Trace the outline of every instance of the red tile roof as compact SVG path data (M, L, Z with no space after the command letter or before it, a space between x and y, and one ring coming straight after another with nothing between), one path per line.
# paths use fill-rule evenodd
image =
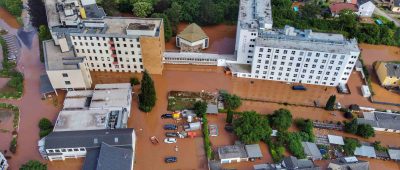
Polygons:
M358 10L357 5L349 3L335 3L331 5L330 4L330 8L329 6L331 12L337 14L341 11L347 9L351 10L355 12L359 11Z

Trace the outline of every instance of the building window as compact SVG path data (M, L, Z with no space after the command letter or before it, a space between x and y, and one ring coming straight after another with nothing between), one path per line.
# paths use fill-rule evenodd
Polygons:
M66 86L67 85L70 85L72 83L69 81L65 81Z
M66 73L62 73L63 78L64 77L68 77L68 74Z

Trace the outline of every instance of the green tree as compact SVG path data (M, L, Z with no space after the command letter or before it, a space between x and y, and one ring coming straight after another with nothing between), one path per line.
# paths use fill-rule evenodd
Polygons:
M292 121L292 116L289 110L281 108L282 109L277 110L276 109L272 115L271 114L270 120L271 126L275 128L280 131L284 131L288 129L291 125Z
M137 2L133 4L133 13L136 15L134 16L141 17L147 17L153 10L152 4L148 2Z
M353 120L349 122L345 122L344 125L344 131L348 133L355 134L357 133L358 126L357 121L358 120L354 119Z
M47 165L40 162L36 160L31 160L21 166L19 169L22 170L47 170Z
M311 0L313 1L309 1L302 6L300 8L301 17L306 18L314 18L318 16L316 15L319 15L321 11L321 8L315 0Z
M344 153L349 156L354 155L354 150L355 152L356 147L360 147L361 145L357 139L347 138L345 138L344 141L345 145L343 147Z
M349 10L345 9L347 10L343 10L339 13L339 17L338 19L341 29L339 30L344 31L352 29L356 29L357 25L358 27L357 16L353 11Z
M330 111L334 110L335 103L336 101L336 96L335 95L331 95L328 100L325 107L325 110L330 110Z
M117 13L119 9L118 8L119 4L118 3L119 1L117 0L96 0L97 4L102 7L107 14L112 16L113 15ZM121 4L125 2L128 2L128 0L120 0L120 1ZM127 12L129 11L124 11Z
M43 118L41 119L40 120L38 126L40 129L41 130L45 130L54 128L53 127L52 122L48 119L47 118Z
M382 146L380 141L376 141L372 144L375 150L381 152L387 152L388 148L387 148L383 146Z
M296 119L295 122L296 126L300 129L301 133L300 131L299 133L303 142L304 141L314 142L315 138L313 131L313 122L309 119L303 120L305 119Z
M147 70L145 70L141 81L141 92L139 95L139 109L144 112L150 112L155 105L156 101L156 92L154 87L154 83Z
M262 116L257 113L253 111L245 111L247 112L243 112L239 118L233 121L234 131L241 141L247 144L257 143L261 140L268 140L272 132L272 131L268 123L268 119L264 116Z
M222 95L226 109L229 109L234 110L240 107L242 103L240 97L236 95L232 94L234 95L224 92L223 91Z
M138 85L140 84L140 82L137 77L132 77L131 79L130 77L130 82L131 86Z
M229 109L227 112L226 123L231 124L233 120L233 116L234 112L233 111Z
M197 101L194 105L194 110L198 117L202 117L202 115L206 113L207 109L207 103L203 101Z
M16 17L20 17L22 12L22 1L20 0L1 0L0 2L0 6L4 7L9 12L14 16Z
M364 138L367 138L375 136L375 132L371 125L367 124L359 124L357 128L357 132L356 134Z
M181 15L182 7L179 3L175 2L172 2L171 5L171 7L165 11L165 13L168 17L168 21L169 20L172 33L174 36L177 32L177 27L179 23L181 20Z
M164 35L166 43L168 41L169 41L172 36L172 30L170 22L168 17L167 16L167 15L159 13L153 13L151 17L154 18L161 18L163 19L164 29Z

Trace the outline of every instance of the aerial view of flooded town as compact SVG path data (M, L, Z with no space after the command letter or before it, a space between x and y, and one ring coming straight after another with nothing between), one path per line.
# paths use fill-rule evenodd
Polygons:
M0 170L234 170L400 170L400 0L189 0L0 0L0 119Z

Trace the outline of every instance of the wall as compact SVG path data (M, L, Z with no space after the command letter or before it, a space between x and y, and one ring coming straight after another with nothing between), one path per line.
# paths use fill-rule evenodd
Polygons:
M68 89L66 88L81 89L90 88L91 86L91 84L90 84L85 80L87 75L82 74L82 70L81 69L77 69L75 70L60 70L46 71L53 88L58 89ZM65 82L66 81L70 81L71 84L70 85L66 85ZM63 73L67 73L68 75L68 77L63 77Z
M205 42L207 39L208 38L200 40L195 42L191 42L187 41L184 39L177 37L176 38L178 43L178 38L179 40L179 41L182 45L182 43L187 45L192 46L202 45L202 49L208 48L204 45L206 45Z
M254 54L255 38L256 38L258 34L257 30L252 30L242 29L240 28L242 27L238 26L236 41L235 54L236 52L238 64L239 63L245 63L249 64L252 62L252 58Z

